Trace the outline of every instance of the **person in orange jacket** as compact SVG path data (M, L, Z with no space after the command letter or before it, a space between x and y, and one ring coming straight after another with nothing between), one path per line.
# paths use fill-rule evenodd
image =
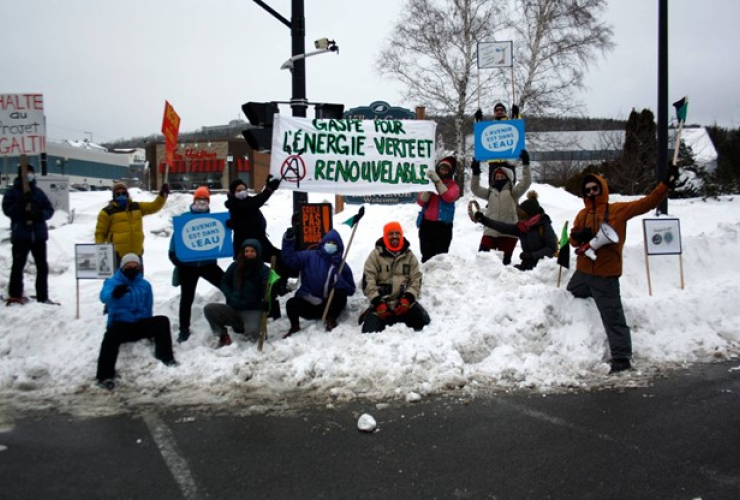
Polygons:
M601 176L594 174L586 174L582 180L581 187L585 208L577 214L570 235L570 244L576 248L576 270L566 289L578 298L593 298L601 316L608 340L611 353L611 374L631 369L632 346L630 330L626 321L621 300L619 278L622 273L622 254L626 232L627 221L658 206L666 196L678 177L678 168L670 164L666 177L651 193L635 201L610 203L607 183ZM601 247L595 250L595 261L586 254L591 240L600 230L603 223L607 223L618 234L618 241Z

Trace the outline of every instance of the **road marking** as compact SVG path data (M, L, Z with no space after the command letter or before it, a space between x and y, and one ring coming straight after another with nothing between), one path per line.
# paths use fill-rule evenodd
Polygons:
M198 489L186 460L182 457L177 448L174 437L171 431L161 419L156 414L145 414L144 420L164 460L181 490L183 495L186 500L196 500L198 497Z

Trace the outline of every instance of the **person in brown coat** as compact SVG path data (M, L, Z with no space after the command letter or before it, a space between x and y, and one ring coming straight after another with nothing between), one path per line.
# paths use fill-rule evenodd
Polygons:
M632 347L630 330L626 321L621 300L619 278L622 273L622 254L626 233L627 221L658 206L667 195L678 176L677 167L670 165L666 177L651 193L635 201L608 203L609 192L606 181L597 174L586 174L582 180L581 187L585 207L577 214L570 235L570 244L577 248L576 270L566 289L578 298L593 298L601 316L608 340L612 358L610 364L612 373L620 372L631 368ZM618 236L618 242L605 245L596 250L596 259L589 258L585 252L589 248L588 244L599 231L603 222L612 227Z

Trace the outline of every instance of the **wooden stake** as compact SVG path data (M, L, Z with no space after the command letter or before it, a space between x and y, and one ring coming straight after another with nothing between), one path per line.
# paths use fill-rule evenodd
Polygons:
M258 351L262 351L263 347L267 334L267 322L269 310L267 311L263 311L260 324L260 328L258 344ZM265 292L265 302L269 303L270 299L270 291L271 287L269 283L270 276L275 267L276 263L276 256L271 256L270 267L271 272L268 276L268 283Z

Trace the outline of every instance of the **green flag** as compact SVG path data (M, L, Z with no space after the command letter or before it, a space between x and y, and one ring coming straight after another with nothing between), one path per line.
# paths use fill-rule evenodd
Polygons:
M678 101L674 102L673 105L676 110L676 115L679 122L685 122L686 120L688 104L688 97L684 97Z
M562 267L569 268L570 260L570 248L568 230L568 221L566 221L563 227L559 244L559 252L557 262Z
M363 205L359 210L357 214L353 216L349 219L342 223L352 227L354 227L360 220L364 215L365 210Z
M267 285L268 283L268 297L272 297L272 289L274 284L279 281L281 277L278 274L274 269L270 269L269 271L268 280ZM270 308L271 306L273 304L270 304Z

